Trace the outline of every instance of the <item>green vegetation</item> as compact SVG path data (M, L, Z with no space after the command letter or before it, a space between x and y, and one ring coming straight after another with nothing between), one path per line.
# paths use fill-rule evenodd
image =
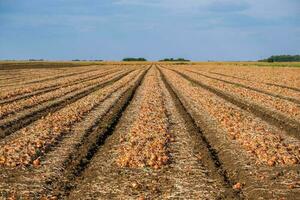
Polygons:
M148 61L144 58L124 58L123 61Z
M272 56L266 59L260 60L258 61L263 62L300 62L300 55L279 55L275 56Z
M191 61L183 58L176 58L178 59L170 58L166 58L164 59L159 61L162 62L188 62Z

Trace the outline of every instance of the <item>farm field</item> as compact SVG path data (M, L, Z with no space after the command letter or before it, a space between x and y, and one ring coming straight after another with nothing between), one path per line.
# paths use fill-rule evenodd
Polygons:
M134 199L138 200L169 199L274 199L286 200L300 199L300 68L289 64L265 64L251 62L221 63L121 62L61 63L27 63L0 63L0 199Z

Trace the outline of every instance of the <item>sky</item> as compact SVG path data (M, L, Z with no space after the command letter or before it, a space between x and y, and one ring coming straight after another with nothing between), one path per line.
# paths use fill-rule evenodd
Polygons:
M294 0L147 0L0 0L0 59L41 59L56 60L89 59L119 60L125 57L144 57L150 60L156 60L168 57L181 57L197 61L217 60L221 61L248 60L255 60L279 54L300 54L300 0Z

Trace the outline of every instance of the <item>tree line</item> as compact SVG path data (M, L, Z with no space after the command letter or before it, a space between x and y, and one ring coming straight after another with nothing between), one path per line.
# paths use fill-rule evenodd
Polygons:
M258 60L261 62L300 62L300 55L274 55L270 57L262 60Z
M183 58L176 58L178 59L170 58L166 58L159 61L162 62L188 62L191 61Z
M166 58L158 61L163 62L188 62L191 61L183 58L176 58L178 59L170 58ZM147 59L143 58L133 58L129 57L131 58L124 58L123 61L147 61Z
M123 61L147 61L147 59L143 58L124 58Z

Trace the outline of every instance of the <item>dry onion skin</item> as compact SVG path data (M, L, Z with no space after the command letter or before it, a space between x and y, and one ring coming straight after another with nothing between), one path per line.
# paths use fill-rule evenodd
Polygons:
M133 124L129 132L125 135L121 137L118 152L117 165L121 167L138 168L151 167L149 168L158 169L167 164L169 160L167 143L171 140L171 136L168 132L168 122L162 94L162 90L159 85L157 76L158 70L151 69L145 78L142 90L140 111L137 118Z
M91 111L96 105L107 97L113 92L129 84L133 84L133 80L135 80L141 72L139 71L135 71L114 83L91 94L73 103L54 113L50 113L33 124L20 130L13 134L18 137L9 137L0 143L0 166L4 166L13 168L16 167L23 167L32 165L36 166L40 165L39 157L43 155L46 149L57 142L58 139L64 135L70 132L72 125L82 120L85 114Z
M240 145L243 150L256 160L257 164L261 164L270 166L283 165L292 165L299 164L300 158L300 142L296 139L286 135L285 133L256 117L250 113L241 109L230 103L229 103L210 92L199 87L195 87L188 81L184 79L179 75L171 70L163 69L163 71L168 79L174 87L179 89L182 95L188 97L188 101L192 103L194 109L198 112L206 111L220 126L225 132L228 139Z

